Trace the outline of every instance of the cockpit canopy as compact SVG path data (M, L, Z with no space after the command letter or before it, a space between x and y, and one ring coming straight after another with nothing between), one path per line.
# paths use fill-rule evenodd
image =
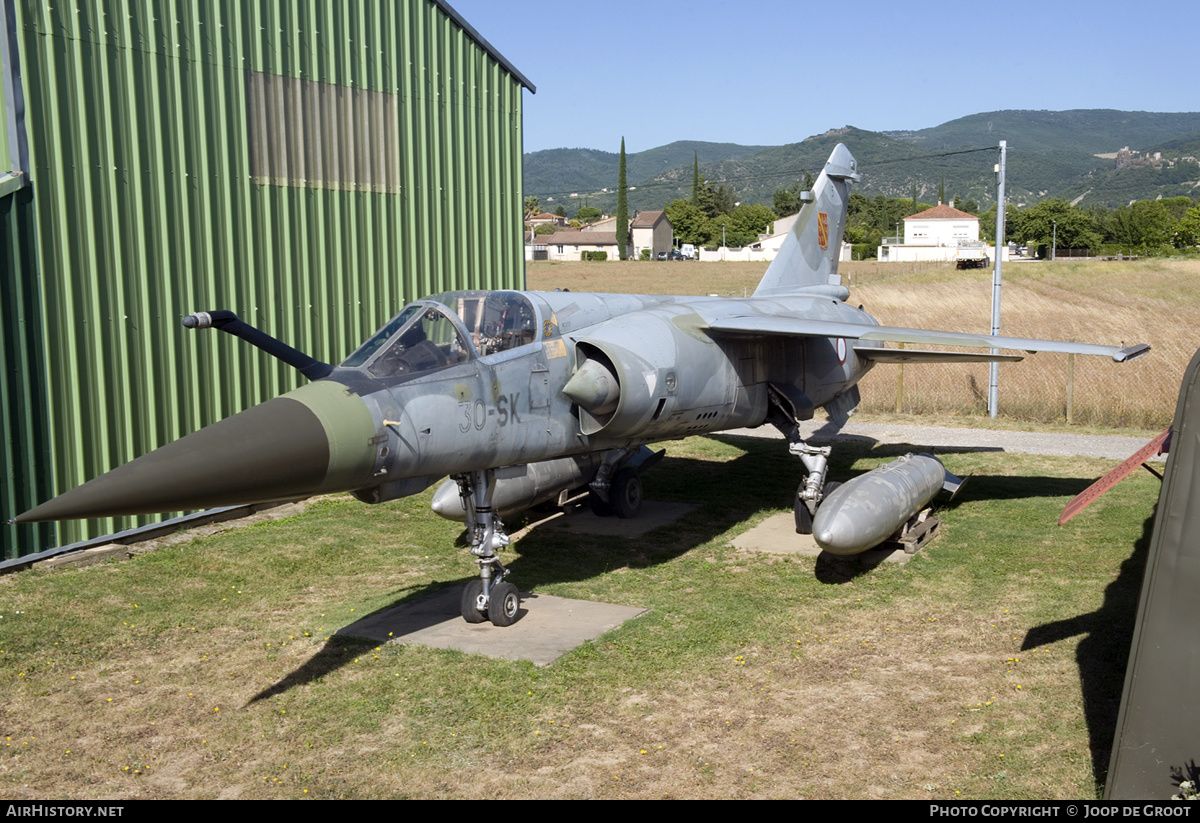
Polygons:
M461 319L471 335L474 345L480 356L486 356L535 342L538 336L538 322L535 308L527 296L518 292L502 291L447 292L430 298L445 304Z
M538 338L539 325L536 309L526 296L518 292L496 292L474 291L443 293L408 305L340 365L344 368L363 368L374 377L410 379L464 362L476 356L487 356L535 342Z

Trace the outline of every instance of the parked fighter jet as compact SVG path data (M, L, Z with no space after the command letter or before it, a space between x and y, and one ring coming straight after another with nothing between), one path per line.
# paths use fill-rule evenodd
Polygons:
M142 514L285 500L344 490L371 504L418 493L448 475L454 484L437 495L438 512L466 520L480 577L465 588L461 610L466 621L509 625L518 614L518 594L496 552L510 543L498 512L522 508L568 487L589 483L597 509L630 516L641 503L640 469L654 461L646 443L768 423L783 431L807 472L794 500L798 530L808 530L824 496L829 449L803 442L796 427L821 407L841 426L860 401L857 383L875 363L1021 359L1020 355L886 349L884 342L1103 354L1121 362L1149 350L885 327L844 301L850 296L837 273L850 182L859 180L856 161L844 145L837 145L807 198L794 227L751 298L743 299L550 292L473 291L439 294L408 305L337 367L315 360L244 324L229 312L200 313L183 319L188 328L217 327L246 339L301 370L313 382L167 445L18 516L16 522Z

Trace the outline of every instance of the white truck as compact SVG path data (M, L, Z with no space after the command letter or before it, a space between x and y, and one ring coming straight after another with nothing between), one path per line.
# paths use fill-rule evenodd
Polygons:
M987 253L988 247L982 243L975 243L967 245L960 245L956 251L956 269L963 269L986 268L990 262Z

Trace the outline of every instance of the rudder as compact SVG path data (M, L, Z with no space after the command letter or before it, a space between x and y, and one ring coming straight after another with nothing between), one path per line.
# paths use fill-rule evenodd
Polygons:
M839 143L834 149L812 189L813 201L804 204L791 231L757 287L754 296L784 294L815 286L840 285L837 270L848 206L849 182L861 180L855 159L844 144Z

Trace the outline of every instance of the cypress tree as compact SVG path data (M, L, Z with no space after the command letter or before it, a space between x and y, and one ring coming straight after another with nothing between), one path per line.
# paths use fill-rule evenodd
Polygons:
M692 188L691 202L693 206L699 206L699 192L700 188L698 168L698 153L694 151L693 179Z
M628 219L625 141L622 137L619 164L619 176L617 190L616 231L619 256L621 260L626 260L628 256L628 240L629 230Z

